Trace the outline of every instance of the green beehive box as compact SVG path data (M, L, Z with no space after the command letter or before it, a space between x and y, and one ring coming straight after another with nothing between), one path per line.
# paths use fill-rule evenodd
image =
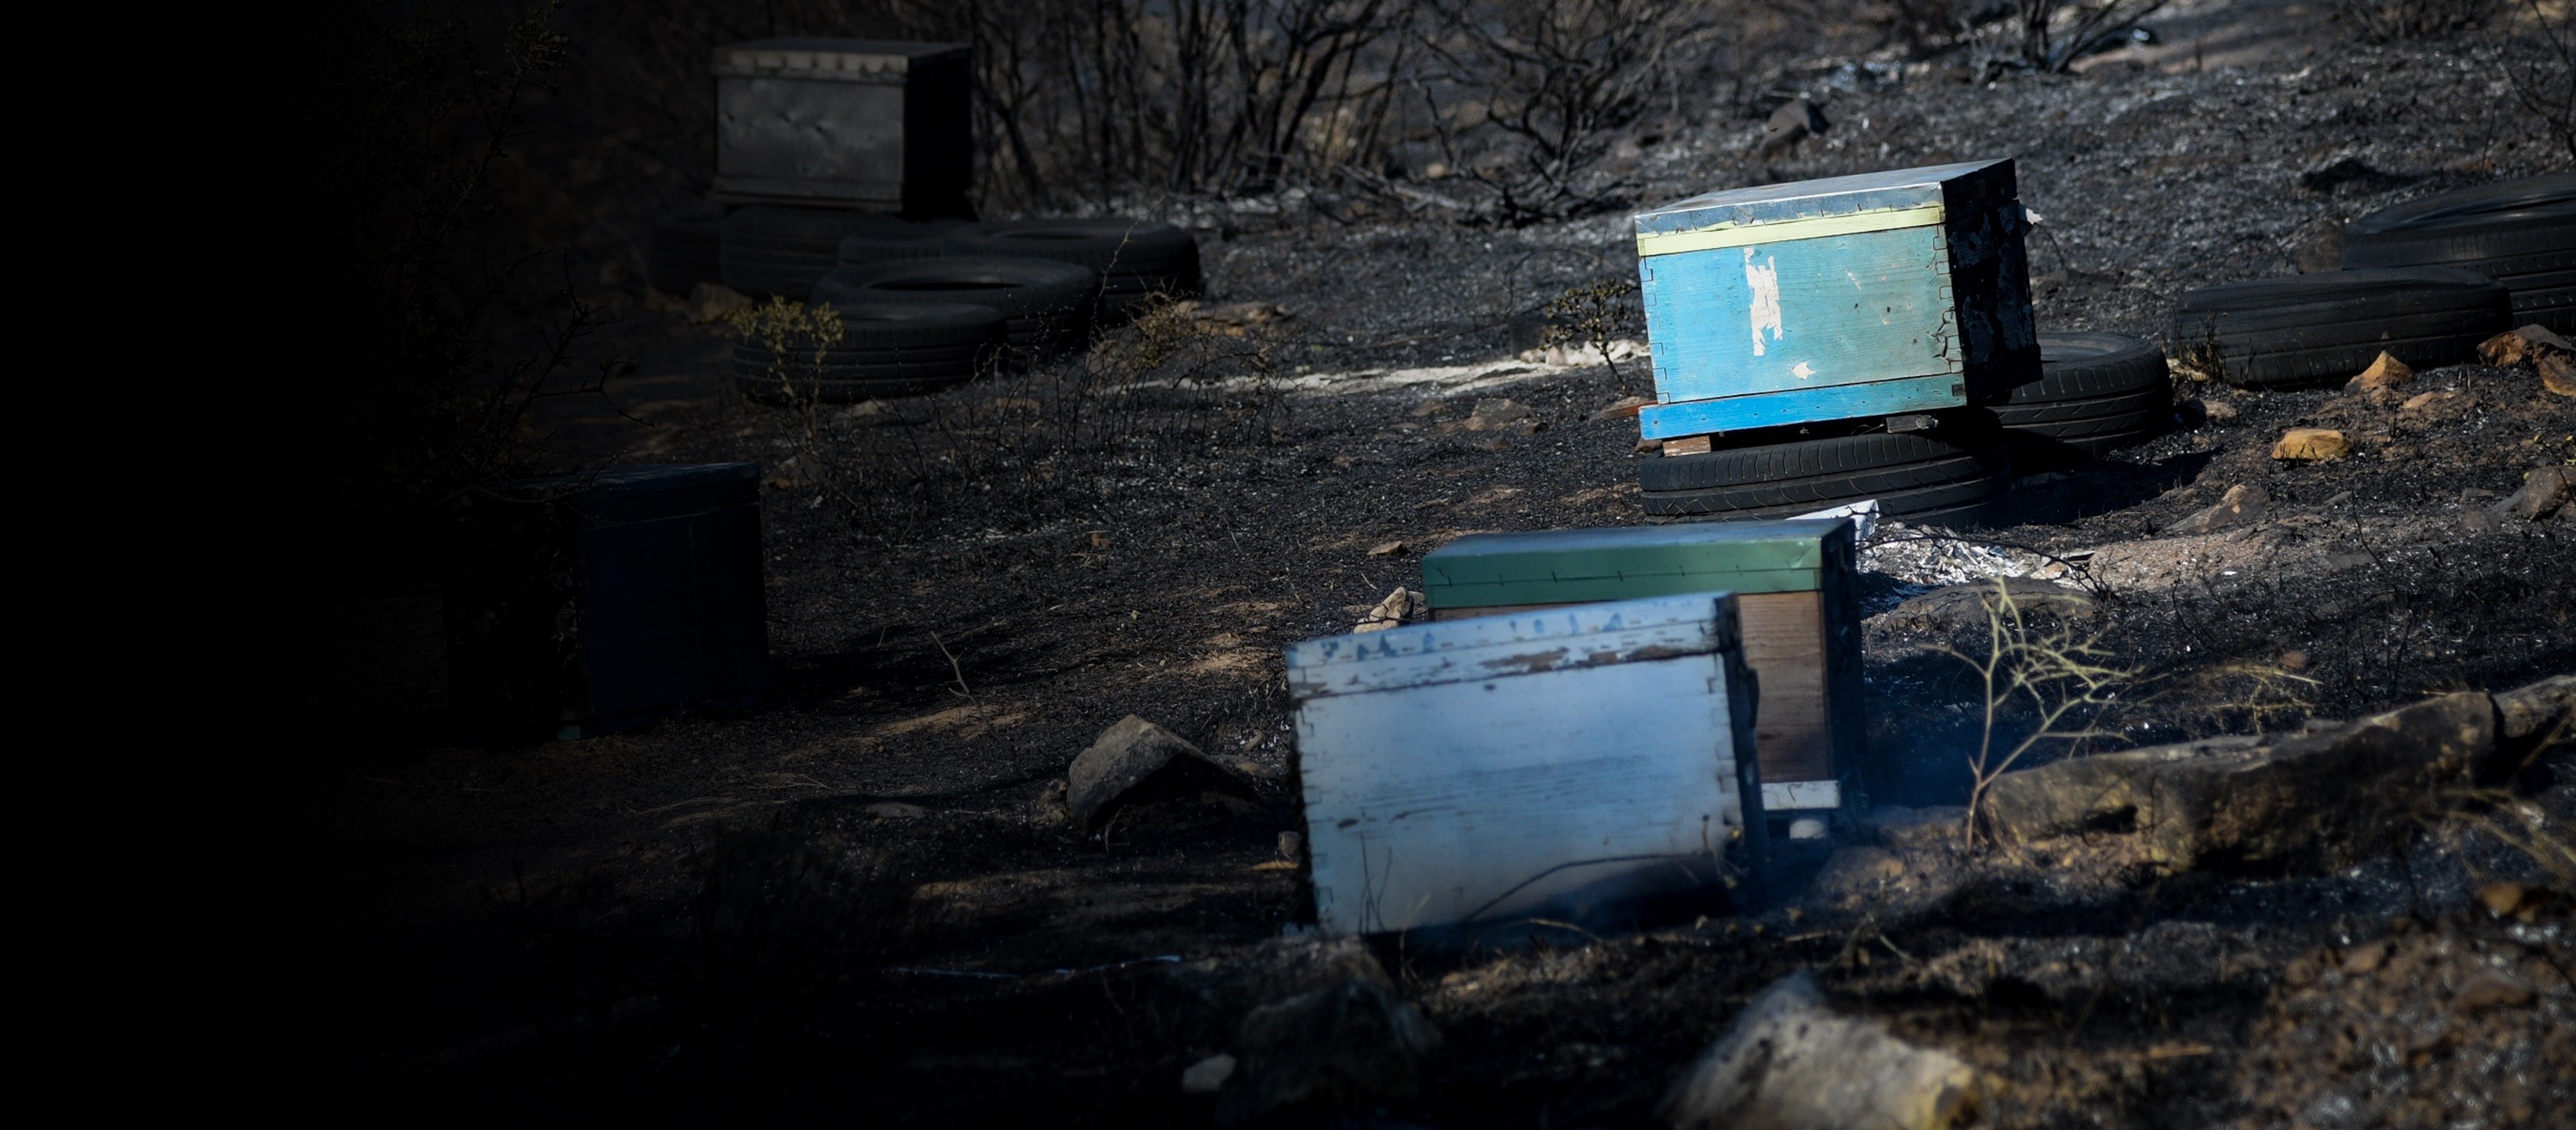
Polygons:
M1842 808L1863 742L1861 625L1854 576L1855 532L1849 519L1835 518L1467 535L1423 557L1423 590L1435 620L1498 614L1528 608L1719 591L1737 594L1746 660L1757 675L1759 691L1755 740L1767 813Z

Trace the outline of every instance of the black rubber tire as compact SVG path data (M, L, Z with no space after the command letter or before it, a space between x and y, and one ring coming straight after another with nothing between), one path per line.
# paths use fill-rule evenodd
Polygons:
M1053 260L960 256L836 269L814 286L815 299L831 302L917 302L970 303L996 309L1004 315L1006 343L1026 359L1046 360L1084 347L1089 337L1096 277L1088 268Z
M2006 428L2028 428L2058 422L2165 409L2171 406L2171 392L2166 383L2160 381L2158 386L2115 395L2083 399L2060 400L2028 405L2003 405L1994 410Z
M1991 501L2009 490L2011 477L1999 449L1990 460L1995 469L1980 477L1907 489L1849 494L1779 505L1752 507L1721 506L1715 491L1647 492L1643 497L1645 514L1654 517L1679 518L1700 517L1726 520L1788 517L1844 503L1877 499L1883 516L1913 519L1909 516L1975 506Z
M989 255L1044 258L1088 267L1101 277L1096 317L1105 322L1126 321L1161 298L1193 298L1203 291L1197 240L1186 231L1168 223L1120 217L993 222L959 228L946 239L947 255Z
M2097 457L2112 451L2146 442L2161 433L2162 429L2148 429L2140 431L2073 437L2058 441L2090 457Z
M1702 454L1648 458L1640 463L1640 485L1649 492L1719 489L1778 482L1795 482L1955 459L1993 447L2000 433L1991 414L1980 410L1960 410L1942 414L1944 426L1931 432L1897 433L1875 432L1721 449Z
M646 282L654 289L670 295L686 296L701 282L721 282L720 217L712 213L680 213L655 222L648 231L644 244Z
M924 349L959 345L989 347L1000 340L1005 331L1007 316L990 306L960 302L851 300L829 303L842 318L843 335L835 350Z
M2055 438L2064 438L2140 430L2159 429L2172 419L2170 406L2159 405L2155 407L2110 415L2079 418L2024 425L2008 429L2009 433Z
M2413 367L2432 367L2465 360L2484 339L2513 328L2510 296L2504 287L2483 276L2453 269L2429 267L2340 271L2220 285L2185 292L2175 317L2173 342L2228 384L2250 389L2337 385L2364 369L2384 350Z
M1084 266L1105 277L1136 276L1196 275L1200 256L1195 239L1184 230L1164 222L1117 217L992 222L970 225L951 231L945 241L949 255L1042 258Z
M1934 527L1952 529L1977 529L2000 525L2003 514L2003 496L1998 495L1961 505L1911 511L1901 517L1903 524L1914 527Z
M992 307L967 303L883 301L860 300L829 303L842 320L842 336L827 351L836 358L850 355L873 356L881 353L954 350L991 347L1003 334L1006 318ZM763 344L737 340L737 348L765 348Z
M2576 333L2576 172L2564 172L2500 182L2434 195L2367 214L2345 226L2342 263L2348 269L2439 266L2469 270L2496 280L2511 291L2515 325L2538 323L2562 334Z
M1995 410L2006 428L2007 448L2016 471L2024 474L2086 463L2103 448L2097 437L2124 446L2160 433L2172 420L2170 369L2162 352L2150 343L2118 334L2040 334L2044 379L2016 390L2013 399Z
M954 219L935 219L909 224L902 228L861 233L843 237L837 248L837 266L862 266L883 262L898 262L940 257L944 252L944 242L947 235L964 226L966 221Z
M2042 333L2037 335L2042 355L2042 379L2013 389L2002 403L2012 407L2072 400L2088 400L2151 389L2170 391L2170 369L2162 352L2153 343L2121 335L2102 333Z
M1814 476L1802 479L1685 490L1647 490L1651 514L1658 499L1667 513L1680 512L1702 513L1739 511L1810 510L1842 502L1900 494L2009 475L2009 460L2000 444L1976 453L1861 472Z
M2051 436L2025 432L2009 433L2006 443L2016 474L2030 474L2079 466L2111 451L2147 442L2163 432L2162 425L2129 430L2067 436Z
M891 216L842 210L765 205L737 208L722 220L720 253L723 281L733 290L752 296L779 296L801 301L808 299L816 282L836 267L840 242L850 235L903 230L907 222Z
M737 339L733 352L737 379L774 380L781 374L800 380L893 381L968 379L990 366L1004 333L1005 316L990 307L960 303L861 302L834 303L843 320L843 338L824 350L818 363L812 350L790 346L791 356L783 366L766 343Z

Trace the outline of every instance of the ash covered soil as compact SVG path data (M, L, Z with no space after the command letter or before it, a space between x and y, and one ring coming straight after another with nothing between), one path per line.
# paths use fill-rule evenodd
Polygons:
M747 404L729 389L724 338L639 299L593 345L637 362L600 400L565 399L546 421L567 469L623 461L761 460L775 695L754 711L682 715L621 736L537 745L467 744L446 730L369 746L301 784L285 847L319 883L335 1074L358 1096L485 1117L916 1124L1200 1125L1215 1108L1178 1081L1329 948L1283 935L1305 899L1280 833L1298 830L1280 647L1349 626L1460 533L1639 522L1634 419L1600 415L1645 373L1517 361L1511 320L1574 286L1634 275L1622 213L1509 229L1461 225L1433 204L1321 196L1195 206L1214 304L1274 303L1286 318L1123 332L1084 362L875 408L807 413ZM1752 993L1790 970L1815 969L1837 1005L2007 1079L1981 1116L1990 1125L2543 1125L2575 1104L2567 902L2538 896L2500 916L2474 897L2492 880L2551 881L2541 862L2464 809L2334 874L2164 873L2091 838L1965 855L1944 840L1893 849L1867 883L1810 859L1773 906L1646 933L1459 953L1374 942L1374 956L1444 1037L1410 1094L1291 1111L1295 1125L1634 1126ZM1942 584L2072 563L2107 649L2158 692L2118 715L2116 745L2285 728L2576 671L2576 519L2480 521L2532 468L2576 461L2576 402L2546 394L2530 367L2429 370L2415 388L2453 394L2407 410L2343 393L2181 388L2188 426L2094 466L2019 483L2006 526L1962 538L1891 528L1870 554L1871 799L1911 807L1963 803L1978 701L1959 664L1932 648L1985 630L1906 598ZM2032 252L2043 328L2161 335L2174 297L2191 286L2290 271L2334 223L2419 194L2567 166L2501 75L2511 35L2355 48L2306 8L2185 8L2159 45L2094 59L2083 74L1962 83L1936 63L1874 76L1828 59L1767 84L1822 97L1835 127L1765 167L1747 158L1761 121L1728 104L1620 151L1612 170L1639 204L1729 185L2013 154L2040 228ZM1079 834L1058 799L1066 764L1105 727L1132 712L1263 770L1259 801L1178 798ZM2520 804L2563 840L2576 800L2564 743L2524 774ZM2270 496L2260 521L2207 535L2164 532L2240 484ZM2321 465L2273 461L2273 440L2305 425L2344 429L2355 453ZM1541 428L1469 429L1476 402L1508 397ZM2499 975L2530 991L2470 993Z

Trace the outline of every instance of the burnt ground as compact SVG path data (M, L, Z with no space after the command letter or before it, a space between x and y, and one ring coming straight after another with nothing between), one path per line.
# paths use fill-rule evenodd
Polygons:
M564 468L620 461L761 460L775 694L756 710L686 714L610 738L538 744L482 741L439 715L434 592L386 594L315 628L304 705L346 737L288 775L280 857L309 885L321 1063L357 1100L492 1119L1122 1125L1206 1122L1178 1072L1226 1045L1302 908L1278 835L1297 828L1279 648L1349 624L1458 533L1638 522L1633 421L1592 418L1644 375L1516 363L1512 319L1570 288L1632 271L1618 213L1510 230L1467 226L1420 202L1318 195L1181 208L1204 233L1213 303L1274 302L1291 316L1240 336L1175 323L1108 341L1090 359L866 411L758 408L730 392L723 337L635 294L601 291L620 318L588 344L636 363L597 397L550 401L542 422ZM2480 881L2548 876L2464 801L2359 867L2329 875L2156 874L2095 843L1995 855L1909 854L1897 895L1791 885L1774 907L1627 937L1565 937L1503 952L1423 953L1387 938L1378 956L1447 1038L1415 1097L1294 1116L1333 1125L1633 1125L1747 996L1790 969L1815 968L1840 1003L2009 1078L1994 1125L2524 1124L2570 1102L2565 904L2518 923L2471 902ZM2337 392L2180 391L2231 408L2096 466L2021 483L2009 519L1945 558L1888 545L1876 608L1959 574L1939 561L2078 558L2106 645L2148 690L2115 723L2141 743L2370 713L2446 688L2502 689L2576 669L2576 524L2475 525L2466 515L2540 465L2576 460L2576 403L2544 394L2532 370L2460 365L2418 378L2453 395L2405 412ZM2162 20L2163 45L2094 60L2082 74L1963 83L1944 63L1790 69L1764 85L1825 96L1835 129L1766 168L1744 157L1761 122L1721 105L1619 158L1641 202L1729 184L2014 153L2041 231L2033 247L2043 326L2160 335L2173 297L2190 286L2291 270L2325 226L2418 193L2567 166L2501 74L2511 34L2360 48L2301 6L2197 6ZM1872 796L1882 804L1958 804L1974 703L1955 663L1927 649L1957 625L1882 613L1871 621ZM1086 836L1068 827L1052 791L1074 753L1130 712L1269 773L1258 804L1173 802ZM2159 533L2240 482L2274 498L2262 523L2204 536ZM2533 817L2561 830L2576 811L2564 746L2522 780ZM2303 423L2344 428L2356 454L2325 465L2276 463L2271 441ZM1464 430L1473 401L1499 396L1537 409L1536 434ZM2497 968L2540 988L2521 1003L2463 1004L2462 986Z

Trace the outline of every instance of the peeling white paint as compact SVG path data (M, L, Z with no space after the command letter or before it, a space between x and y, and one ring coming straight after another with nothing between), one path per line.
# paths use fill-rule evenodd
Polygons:
M1791 372L1801 380L1810 379L1815 371L1810 363L1802 361L1791 368Z
M1779 341L1783 332L1780 290L1776 267L1776 257L1770 257L1758 265L1754 262L1755 250L1748 246L1743 252L1746 281L1752 293L1750 314L1753 354L1758 357L1767 354L1763 334L1768 329L1772 341Z

